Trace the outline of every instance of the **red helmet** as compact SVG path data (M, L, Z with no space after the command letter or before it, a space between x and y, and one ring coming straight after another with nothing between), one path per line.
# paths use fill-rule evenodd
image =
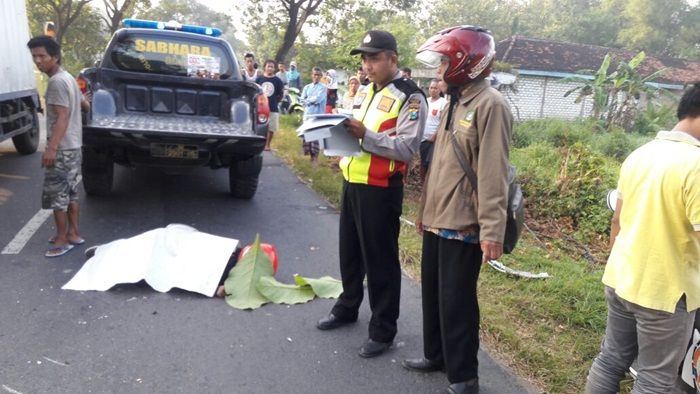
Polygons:
M444 29L429 39L418 49L416 59L427 66L437 68L445 56L449 60L449 64L443 75L443 79L447 84L460 86L476 79L490 75L492 63L495 56L495 44L491 32L480 27L465 25Z

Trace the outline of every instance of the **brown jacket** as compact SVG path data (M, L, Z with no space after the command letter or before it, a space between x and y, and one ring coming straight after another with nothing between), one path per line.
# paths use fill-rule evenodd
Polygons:
M507 181L509 146L512 134L512 115L508 104L498 91L490 87L488 80L482 80L463 87L459 99L454 109L452 119L452 126L445 130L449 110L443 111L434 148L433 158L424 184L419 215L424 225L441 229L464 230L479 230L481 241L488 240L502 243L505 231L508 186ZM478 177L478 200L474 194L472 187L455 153L449 133L453 133L459 146Z

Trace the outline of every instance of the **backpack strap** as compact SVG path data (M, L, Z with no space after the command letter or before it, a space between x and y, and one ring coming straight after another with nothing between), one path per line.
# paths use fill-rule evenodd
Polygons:
M472 167L468 164L467 160L462 151L459 147L453 132L448 130L446 130L450 137L451 142L457 158L472 186L474 193L478 194L478 186L477 177Z

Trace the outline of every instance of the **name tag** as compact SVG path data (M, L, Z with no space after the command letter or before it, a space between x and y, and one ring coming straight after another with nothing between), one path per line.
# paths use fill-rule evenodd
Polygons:
M389 112L391 109L396 100L390 97L384 96L380 99L380 100L376 108L384 112Z

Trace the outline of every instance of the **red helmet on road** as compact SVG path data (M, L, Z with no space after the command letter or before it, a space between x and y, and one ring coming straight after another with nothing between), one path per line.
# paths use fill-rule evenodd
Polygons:
M449 64L442 77L448 85L462 85L477 79L487 77L491 72L492 63L495 56L495 43L490 31L480 27L465 25L444 29L429 39L418 49L416 59L427 66L437 68L443 60L448 60Z

